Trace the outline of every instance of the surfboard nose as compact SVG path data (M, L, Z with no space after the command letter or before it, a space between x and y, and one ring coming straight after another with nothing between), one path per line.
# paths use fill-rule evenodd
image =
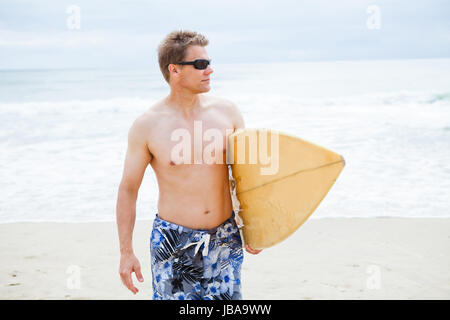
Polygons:
M344 167L346 163L346 162L343 156L341 154L340 157L341 157Z

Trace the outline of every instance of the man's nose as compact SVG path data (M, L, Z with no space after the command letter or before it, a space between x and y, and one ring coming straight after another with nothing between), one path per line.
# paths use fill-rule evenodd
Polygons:
M210 65L209 64L205 70L205 74L208 74L206 75L213 73L214 72Z

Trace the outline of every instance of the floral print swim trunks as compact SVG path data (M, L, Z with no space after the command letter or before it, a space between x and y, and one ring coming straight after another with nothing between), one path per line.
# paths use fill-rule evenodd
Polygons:
M240 272L243 259L242 241L238 227L235 221L234 211L231 217L216 228L204 230L192 229L161 219L156 214L150 241L151 264L153 285L153 300L160 300L237 300L242 299L241 290Z

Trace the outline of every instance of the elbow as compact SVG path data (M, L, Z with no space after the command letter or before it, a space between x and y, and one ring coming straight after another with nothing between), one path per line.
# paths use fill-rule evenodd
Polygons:
M137 197L137 196L139 189L138 187L125 183L122 182L119 186L119 195L122 194L128 195L130 196Z

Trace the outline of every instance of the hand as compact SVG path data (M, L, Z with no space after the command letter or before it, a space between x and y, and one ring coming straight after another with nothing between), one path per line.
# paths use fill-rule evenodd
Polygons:
M133 253L127 253L121 255L119 271L120 276L123 283L134 295L139 291L134 285L132 279L132 274L134 271L139 283L144 281L141 271L140 264L138 260Z
M245 248L248 253L255 254L255 255L261 252L263 250L261 249L262 250L252 249L248 244L244 246L246 247Z

